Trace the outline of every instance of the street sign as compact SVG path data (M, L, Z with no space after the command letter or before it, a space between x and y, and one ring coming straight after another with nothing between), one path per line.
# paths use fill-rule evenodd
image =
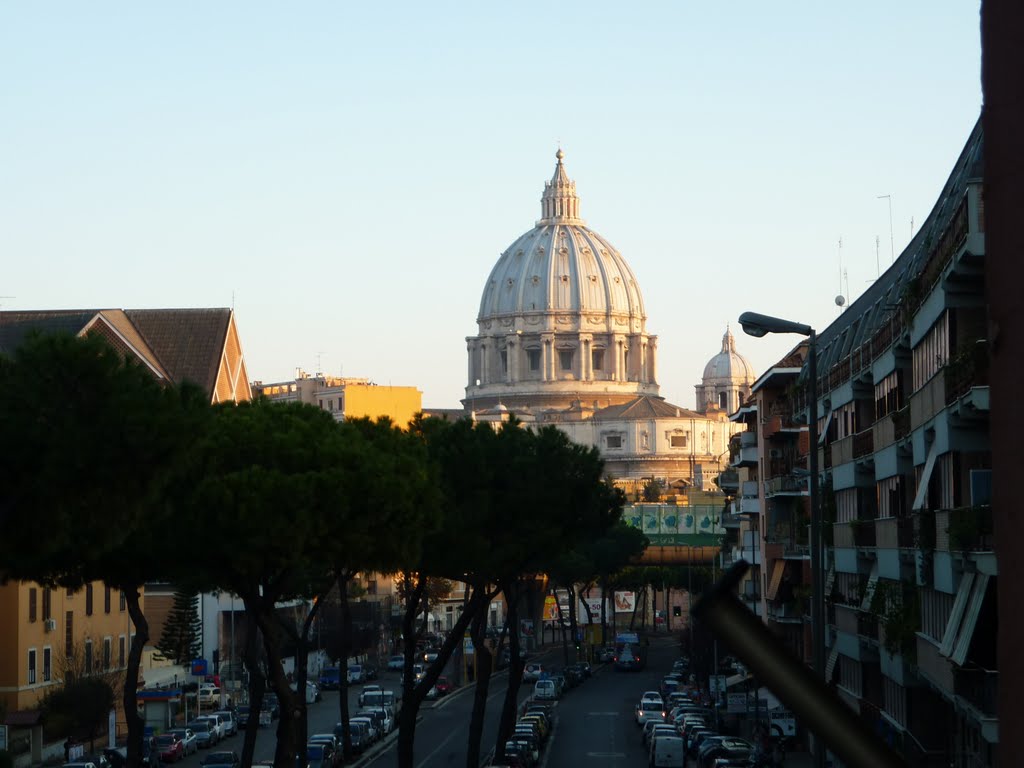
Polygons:
M709 691L714 694L717 693L725 693L726 689L726 675L714 675L709 677Z
M727 696L727 712L733 714L740 714L747 711L748 700L746 693L729 693Z
M195 676L206 676L208 667L206 659L196 659L191 662L191 673Z
M463 652L468 655L472 655L475 651L473 642L471 637L467 636L464 639L464 647Z

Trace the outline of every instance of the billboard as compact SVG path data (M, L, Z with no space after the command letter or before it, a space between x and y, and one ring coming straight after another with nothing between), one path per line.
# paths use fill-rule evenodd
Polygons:
M587 609L588 607L593 617L593 623L600 624L602 615L601 610L601 597L581 597L579 603L577 613L577 620L579 624L585 624L590 623L588 619ZM605 613L606 621L610 621L613 615L612 600L605 600Z
M628 612L632 613L635 609L635 601L636 597L634 592L630 591L616 591L614 594L614 600L615 610L617 613Z
M543 620L548 621L556 621L558 618L558 606L556 598L552 595L548 595L545 599L543 610Z

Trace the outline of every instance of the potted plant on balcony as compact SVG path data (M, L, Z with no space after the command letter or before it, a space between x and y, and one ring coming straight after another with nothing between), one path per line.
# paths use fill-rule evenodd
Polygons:
M890 655L900 655L906 660L912 661L916 660L916 634L920 628L920 604L917 591L913 586L903 582L880 580L876 586L869 611L877 617L882 631L881 637L883 646Z

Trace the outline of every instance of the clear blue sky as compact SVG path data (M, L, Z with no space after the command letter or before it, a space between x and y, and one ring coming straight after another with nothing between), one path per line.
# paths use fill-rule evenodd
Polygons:
M979 2L768 3L495 3L25 2L0 6L0 296L4 309L235 306L251 378L271 381L292 378L297 367L420 387L428 407L456 406L466 383L465 336L473 335L481 290L498 254L539 218L539 198L559 140L580 195L583 218L622 252L638 277L651 331L659 336L661 394L676 404L691 407L704 365L719 348L726 324L747 308L825 327L837 316L834 297L841 290L838 239L853 298L876 276L876 235L883 269L890 261L888 195L892 195L896 255L929 212L981 109ZM761 373L797 342L795 336L755 339L738 334L736 344Z

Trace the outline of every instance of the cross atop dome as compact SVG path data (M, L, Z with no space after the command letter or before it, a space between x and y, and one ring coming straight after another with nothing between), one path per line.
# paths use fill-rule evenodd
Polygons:
M542 218L537 224L544 225L563 223L568 224L581 224L585 223L579 218L579 198L576 193L575 182L569 179L562 161L565 155L560 146L556 153L557 164L553 175L550 181L546 182L542 198Z

